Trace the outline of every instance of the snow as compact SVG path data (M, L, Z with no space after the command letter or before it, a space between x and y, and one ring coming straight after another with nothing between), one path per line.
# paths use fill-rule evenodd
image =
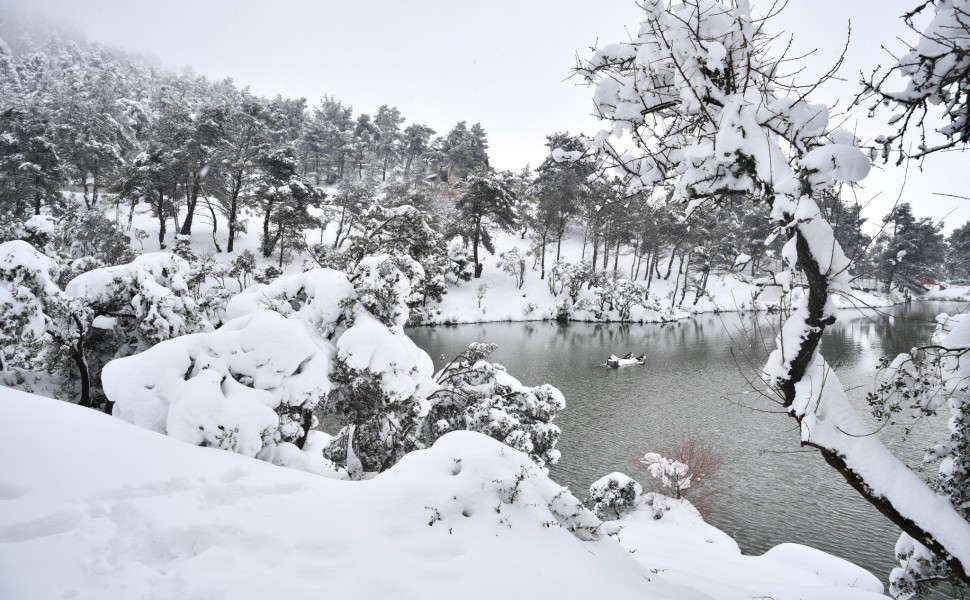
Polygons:
M432 377L434 373L433 363L428 354L416 346L398 325L390 330L368 314L358 316L354 325L339 337L336 345L337 356L345 361L350 368L383 374L379 382L382 389L394 400L403 400L414 395L425 398L433 392L435 387Z
M855 145L838 144L833 143L813 149L803 156L800 162L802 167L818 172L811 176L812 183L816 185L825 185L834 181L859 182L867 176L871 167L871 163L868 157Z
M859 474L873 494L889 501L900 514L914 522L923 530L928 532L946 548L950 554L966 564L970 559L970 524L954 510L945 496L937 495L923 482L922 478L903 463L875 436L871 428L854 411L836 374L816 350L804 377L797 383L795 401L789 409L792 414L800 418L801 442L834 451L854 473ZM768 365L777 364L772 358ZM796 314L788 322L796 321Z
M857 599L882 597L883 586L874 576L845 561L806 546L795 544L782 544L771 549L761 556L742 555L735 541L719 530L705 523L690 503L652 493L645 495L640 507L620 520L607 523L607 530L617 528L620 544L642 563L651 565L666 581L686 586L714 598L774 598L798 598L804 600Z
M204 444L255 457L265 446L299 437L299 431L287 431L276 411L279 407L311 408L330 390L329 371L331 351L317 343L302 322L288 319L272 311L260 310L250 315L231 320L215 331L182 336L162 342L139 354L109 362L102 371L104 391L114 404L113 415L126 421L195 445Z
M621 598L738 600L769 596L777 600L822 598L863 599L880 597L881 585L860 568L802 546L782 545L759 557L743 556L729 536L704 523L687 503L658 499L668 505L658 521L650 507L604 526L567 491L544 476L526 456L482 435L462 431L445 435L430 449L411 453L392 469L371 480L356 482L330 479L225 452L191 446L94 411L0 387L0 503L0 598L85 598L132 600L147 598L276 598L325 596L355 598L495 598L496 594L538 598L616 597ZM36 420L45 424L44 444L37 443L36 431L19 425Z
M556 318L559 304L565 297L562 292L557 296L550 292L548 280L556 255L554 245L547 258L547 280L541 280L539 271L528 268L522 288L518 290L514 279L497 267L498 257L487 255L483 261L484 269L481 278L454 284L439 305L430 310L424 323L429 324L551 320ZM689 290L681 307L672 306L676 271L679 265L676 260L669 280L654 276L650 289L651 298L659 300L659 308L634 306L628 318L634 322L658 322L690 318L694 313L776 310L782 305L781 288L774 286L775 281L758 281L740 272L711 273L706 293L693 304L694 290ZM847 272L843 272L844 291L833 297L833 308L883 307L896 303L896 299L851 288L848 283ZM562 260L575 264L583 259L582 231L571 231L562 243ZM529 248L529 241L520 239L517 234L495 234L497 252L516 247L524 254ZM573 319L580 321L621 320L616 311L606 311L600 316L590 311L574 310ZM625 249L620 258L618 270L627 277L635 266L633 252ZM844 254L836 257L829 245L826 257L830 257L836 271L845 267ZM476 290L482 284L488 286L479 308ZM593 293L584 286L580 297L593 298ZM797 301L802 291L796 288L794 296L785 300ZM642 268L636 283L646 285ZM782 271L775 278L791 277L789 271ZM585 259L589 261L591 250L588 246L585 251ZM676 301L682 290L678 288Z

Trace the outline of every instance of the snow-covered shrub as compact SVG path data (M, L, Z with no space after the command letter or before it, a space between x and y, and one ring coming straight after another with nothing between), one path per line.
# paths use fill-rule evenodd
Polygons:
M474 260L469 249L462 243L460 239L455 239L448 246L447 254L448 266L445 278L452 283L456 283L460 281L470 281L474 275Z
M188 262L172 254L161 252L141 255L130 263L88 271L70 281L64 289L69 295L84 299L92 306L96 317L103 317L97 328L105 331L113 330L126 340L132 351L137 352L161 341L196 331L204 326L199 319L194 302L190 296L187 281L191 274L191 267Z
M32 215L24 221L11 219L4 223L0 224L0 243L15 240L22 240L49 255L54 254L53 250L48 248L51 238L56 233L57 224L49 215Z
M96 209L68 214L58 222L55 232L51 236L50 247L67 263L62 275L61 283L64 284L82 273L95 268L124 264L133 261L135 257L129 238L115 222Z
M345 227L348 232L345 239L349 242L345 250L340 250L340 241L333 246L318 244L311 248L312 259L320 266L344 271L353 276L369 257L383 256L392 258L400 270L408 276L412 290L405 300L409 309L426 305L427 301L440 301L448 289L447 277L453 270L449 249L443 237L432 225L430 215L421 209L408 204L389 206L370 197L370 204L358 206L350 222L338 221L338 227Z
M722 465L722 460L716 451L696 440L689 440L672 449L666 451L662 454L654 452L648 453L639 461L645 466L647 471L657 482L662 493L678 499L683 499L689 492L693 503L703 502L716 491L706 486L716 477ZM705 493L698 495L698 488L704 488Z
M53 347L47 358L47 370L63 372L78 383L83 404L89 396L97 403L101 369L109 360L138 353L162 341L204 329L210 326L200 316L185 282L191 272L187 262L169 253L154 253L140 256L130 263L88 271L70 281L64 289L71 301L60 310L58 333L52 340Z
M619 320L624 321L629 320L632 308L637 305L647 309L660 310L659 302L656 297L652 297L646 287L639 283L625 278L608 279L603 286L599 288L597 292L601 299L607 302L618 312Z
M7 370L12 367L29 370L35 366L48 336L48 330L53 326L50 303L58 301L62 293L56 282L59 267L56 262L38 251L26 241L15 240L0 244L0 370Z
M287 319L272 311L258 310L252 314L231 320L215 331L182 336L160 343L144 352L107 363L102 374L104 391L114 405L112 414L127 421L197 445L210 446L254 456L270 446L286 443L302 446L309 430L314 424L313 409L330 388L328 376L331 356L313 337L303 322Z
M245 250L236 257L232 262L229 274L236 278L241 290L249 287L256 272L257 268L256 257L250 250Z
M419 440L428 445L449 430L464 429L481 432L529 455L540 467L557 462L560 454L555 448L560 434L559 428L552 423L559 411L565 407L565 400L557 388L547 384L532 387L526 386L507 373L502 366L485 360L497 347L493 344L473 343L435 376L440 388L430 396L431 406L420 433Z
M645 465L649 474L659 482L665 493L672 494L674 498L680 499L685 491L691 487L691 476L688 466L683 462L665 457L657 453L652 452L644 455L640 462Z
M941 314L930 346L899 355L893 360L884 359L879 386L867 396L875 416L883 420L898 419L901 414L909 412L918 417L933 415L942 410L949 410L948 436L927 450L924 463L940 462L933 488L970 522L970 366L963 356L970 346L970 319L964 314L952 316ZM948 564L904 532L897 543L895 554L901 565L890 574L891 591L895 596L904 598L925 592L929 583L955 578Z
M426 398L435 390L431 358L413 343L400 326L387 327L369 313L361 312L356 317L352 326L336 339L336 355L331 375L332 389L325 402L327 412L334 414L346 425L326 448L325 456L341 465L347 460L348 437L353 435L353 449L364 470L373 472L386 470L408 452L420 446L416 438L418 426L427 413L429 404Z
M500 261L497 266L507 274L513 277L516 283L516 289L521 289L524 281L526 270L526 260L517 247L510 250L500 253Z
M640 484L625 474L618 472L614 472L599 479L590 486L589 495L594 502L593 512L602 520L615 520L632 511L638 506L643 489Z
M426 412L426 397L434 391L433 364L427 354L415 346L401 328L409 316L405 300L410 292L409 280L392 259L385 257L366 257L353 277L332 269L316 269L297 275L284 276L266 285L255 285L236 296L228 304L227 311L230 319L264 308L306 323L319 342L334 357L327 372L331 387L319 410L333 416L342 427L326 447L325 456L342 465L347 459L348 438L352 436L352 448L365 471L379 471L387 468L407 452L417 447L415 432L417 424Z
M190 265L190 270L185 280L200 316L206 321L216 326L224 321L227 303L234 293L230 287L239 282L239 289L243 289L241 282L231 280L234 276L234 268L233 263L218 261L213 253L209 252L200 256L190 253L184 253L179 256L188 261ZM178 255L178 243L174 252Z
M371 256L366 257L357 264L351 276L358 302L367 310L387 326L402 326L407 323L409 316L408 304L417 302L419 296L412 287L412 281L421 281L424 277L423 266L406 254Z
M352 306L356 293L353 285L346 274L332 269L314 269L300 274L281 276L266 284L259 283L249 287L231 299L227 306L227 317L232 319L249 314L261 309L269 309L288 317L299 319L309 324L321 339L330 340L348 326L348 322L352 317Z
M484 311L485 310L482 306L482 302L487 294L490 286L485 281L476 287L476 295L477 303L478 307Z
M564 291L573 305L577 302L583 287L589 282L595 271L593 265L588 261L581 261L577 263L571 263L561 260L555 263L550 271L550 276L548 282L550 292L557 296Z

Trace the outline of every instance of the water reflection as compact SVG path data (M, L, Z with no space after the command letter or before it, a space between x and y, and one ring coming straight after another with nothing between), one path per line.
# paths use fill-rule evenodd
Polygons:
M893 564L891 553L898 533L876 510L860 499L816 453L800 448L794 421L778 411L778 406L752 392L750 381L757 381L765 356L771 348L781 317L764 314L700 315L696 320L662 325L526 323L501 323L414 329L408 333L441 365L440 356L453 357L473 341L495 342L500 346L493 358L526 383L554 383L566 394L567 408L560 417L562 461L552 469L552 477L582 495L593 480L616 469L645 481L637 459L647 451L669 449L690 438L715 448L723 459L719 490L705 506L705 518L733 536L747 553L759 553L783 541L804 543L847 558L868 568L883 580ZM853 401L864 412L866 391L871 388L879 357L909 350L912 346L928 342L938 312L963 310L964 305L953 303L916 303L882 312L841 312L839 327L830 328L823 338L823 352L835 366ZM915 466L927 445L942 435L943 417L935 421L922 421L905 440L899 427L880 430L880 436ZM615 370L603 367L607 355L647 352L648 364Z

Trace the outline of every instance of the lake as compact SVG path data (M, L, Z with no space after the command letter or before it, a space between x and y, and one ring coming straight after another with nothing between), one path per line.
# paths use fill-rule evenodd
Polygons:
M800 448L795 421L758 393L760 370L779 324L779 315L762 313L699 315L693 320L667 324L499 323L413 328L407 333L441 366L473 341L492 342L500 346L492 358L525 384L551 383L565 394L567 406L556 421L562 430L560 462L551 469L551 477L583 497L593 481L613 471L625 472L650 489L652 482L637 460L647 452L670 450L691 439L713 448L723 461L718 477L699 492L706 496L699 506L707 521L734 536L745 553L758 554L781 542L804 543L863 565L885 582L894 565L893 550L899 531L860 497L812 450ZM835 366L859 413L867 413L865 393L873 387L878 360L929 342L937 313L966 311L966 303L916 302L874 312L840 311L840 323L825 332L822 353ZM916 423L907 437L902 426L883 428L879 434L906 461L917 468L926 447L946 436L944 415ZM614 369L604 367L608 354L647 354L647 365ZM935 475L935 464L926 468L926 477Z

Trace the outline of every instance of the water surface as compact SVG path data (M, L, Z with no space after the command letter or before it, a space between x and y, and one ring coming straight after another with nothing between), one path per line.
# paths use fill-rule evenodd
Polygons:
M795 421L757 392L759 373L780 321L778 315L752 314L699 315L695 320L666 324L495 323L412 329L408 334L441 365L474 341L498 343L499 350L492 356L525 384L551 383L563 391L568 405L556 421L563 431L558 447L563 456L550 475L582 497L592 481L614 470L625 472L647 485L650 480L637 461L645 452L668 450L690 439L714 448L724 461L717 481L710 484L700 507L706 519L734 537L746 553L760 553L781 542L798 542L841 556L870 570L884 581L895 563L892 556L898 530L851 489L817 452L799 447ZM928 342L937 313L965 311L964 303L918 302L864 315L843 310L840 323L825 333L822 353L835 366L858 410L866 412L865 393L872 388L878 360ZM918 465L925 447L944 436L945 417L917 422L907 437L900 426L883 428L878 434L912 465ZM614 369L604 368L608 354L647 353L648 365Z

